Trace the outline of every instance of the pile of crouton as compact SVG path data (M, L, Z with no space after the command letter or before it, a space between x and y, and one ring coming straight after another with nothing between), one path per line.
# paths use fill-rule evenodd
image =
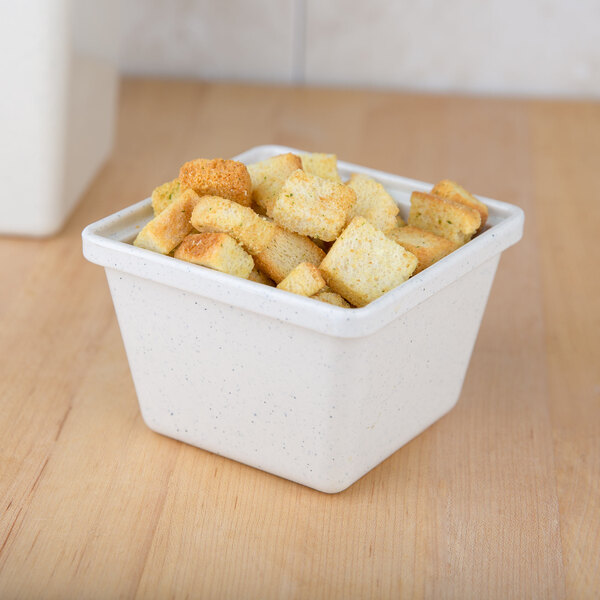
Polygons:
M362 174L353 174L345 184L340 179L335 155L314 153L298 156L288 152L248 166L236 161L220 159L199 159L184 163L177 178L156 188L151 195L154 217L138 234L133 245L219 271L345 308L363 307L469 241L484 225L488 216L487 207L458 184L445 180L436 184L430 193L412 192L408 226L399 215L399 207L380 183Z

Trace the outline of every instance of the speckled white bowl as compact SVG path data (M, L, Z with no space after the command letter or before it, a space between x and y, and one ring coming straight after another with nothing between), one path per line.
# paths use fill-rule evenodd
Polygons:
M105 267L143 417L149 427L160 433L325 492L342 491L450 410L458 399L501 252L522 237L524 214L518 207L482 197L490 209L489 228L466 245L364 308L346 310L131 246L132 239L153 214L149 198L87 227L82 233L85 258ZM381 181L397 201L406 217L411 190L431 190L431 185L339 161L341 176L360 171ZM236 157L247 164L294 149L278 146L260 146Z

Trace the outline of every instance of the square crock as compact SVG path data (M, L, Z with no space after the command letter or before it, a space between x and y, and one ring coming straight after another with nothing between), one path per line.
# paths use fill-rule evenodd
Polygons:
M149 198L88 226L82 233L85 258L105 268L144 422L154 431L324 492L335 493L346 488L450 410L457 403L501 252L521 239L525 215L518 207L480 196L491 212L486 229L464 246L365 307L357 309L343 309L132 246L136 233L153 215ZM383 183L406 217L412 190L429 191L432 185L339 161L338 166L343 179L353 172L365 173ZM272 145L256 147L234 158L247 164L296 149Z

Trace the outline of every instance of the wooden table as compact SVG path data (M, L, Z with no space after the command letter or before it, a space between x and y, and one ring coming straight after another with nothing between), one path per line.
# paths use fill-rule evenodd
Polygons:
M405 598L597 598L600 593L600 205L597 192L600 161L600 105L596 103L480 99L392 93L150 81L124 81L115 151L61 234L49 240L0 239L0 507L0 598L9 598ZM428 181L450 176L474 191L522 206L527 216L525 239L503 255L458 407L346 491L329 496L152 433L142 422L103 270L81 256L80 231L87 224L147 196L152 187L175 176L182 161L199 156L231 156L251 146L269 142L338 153L343 159ZM10 191L13 202L28 189Z

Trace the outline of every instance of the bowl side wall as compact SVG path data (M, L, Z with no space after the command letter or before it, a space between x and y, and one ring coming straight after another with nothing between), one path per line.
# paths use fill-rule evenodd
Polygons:
M106 272L144 420L154 431L325 492L340 492L446 413L457 401L498 262L499 254L391 322L373 335L348 339L327 335L109 268Z

